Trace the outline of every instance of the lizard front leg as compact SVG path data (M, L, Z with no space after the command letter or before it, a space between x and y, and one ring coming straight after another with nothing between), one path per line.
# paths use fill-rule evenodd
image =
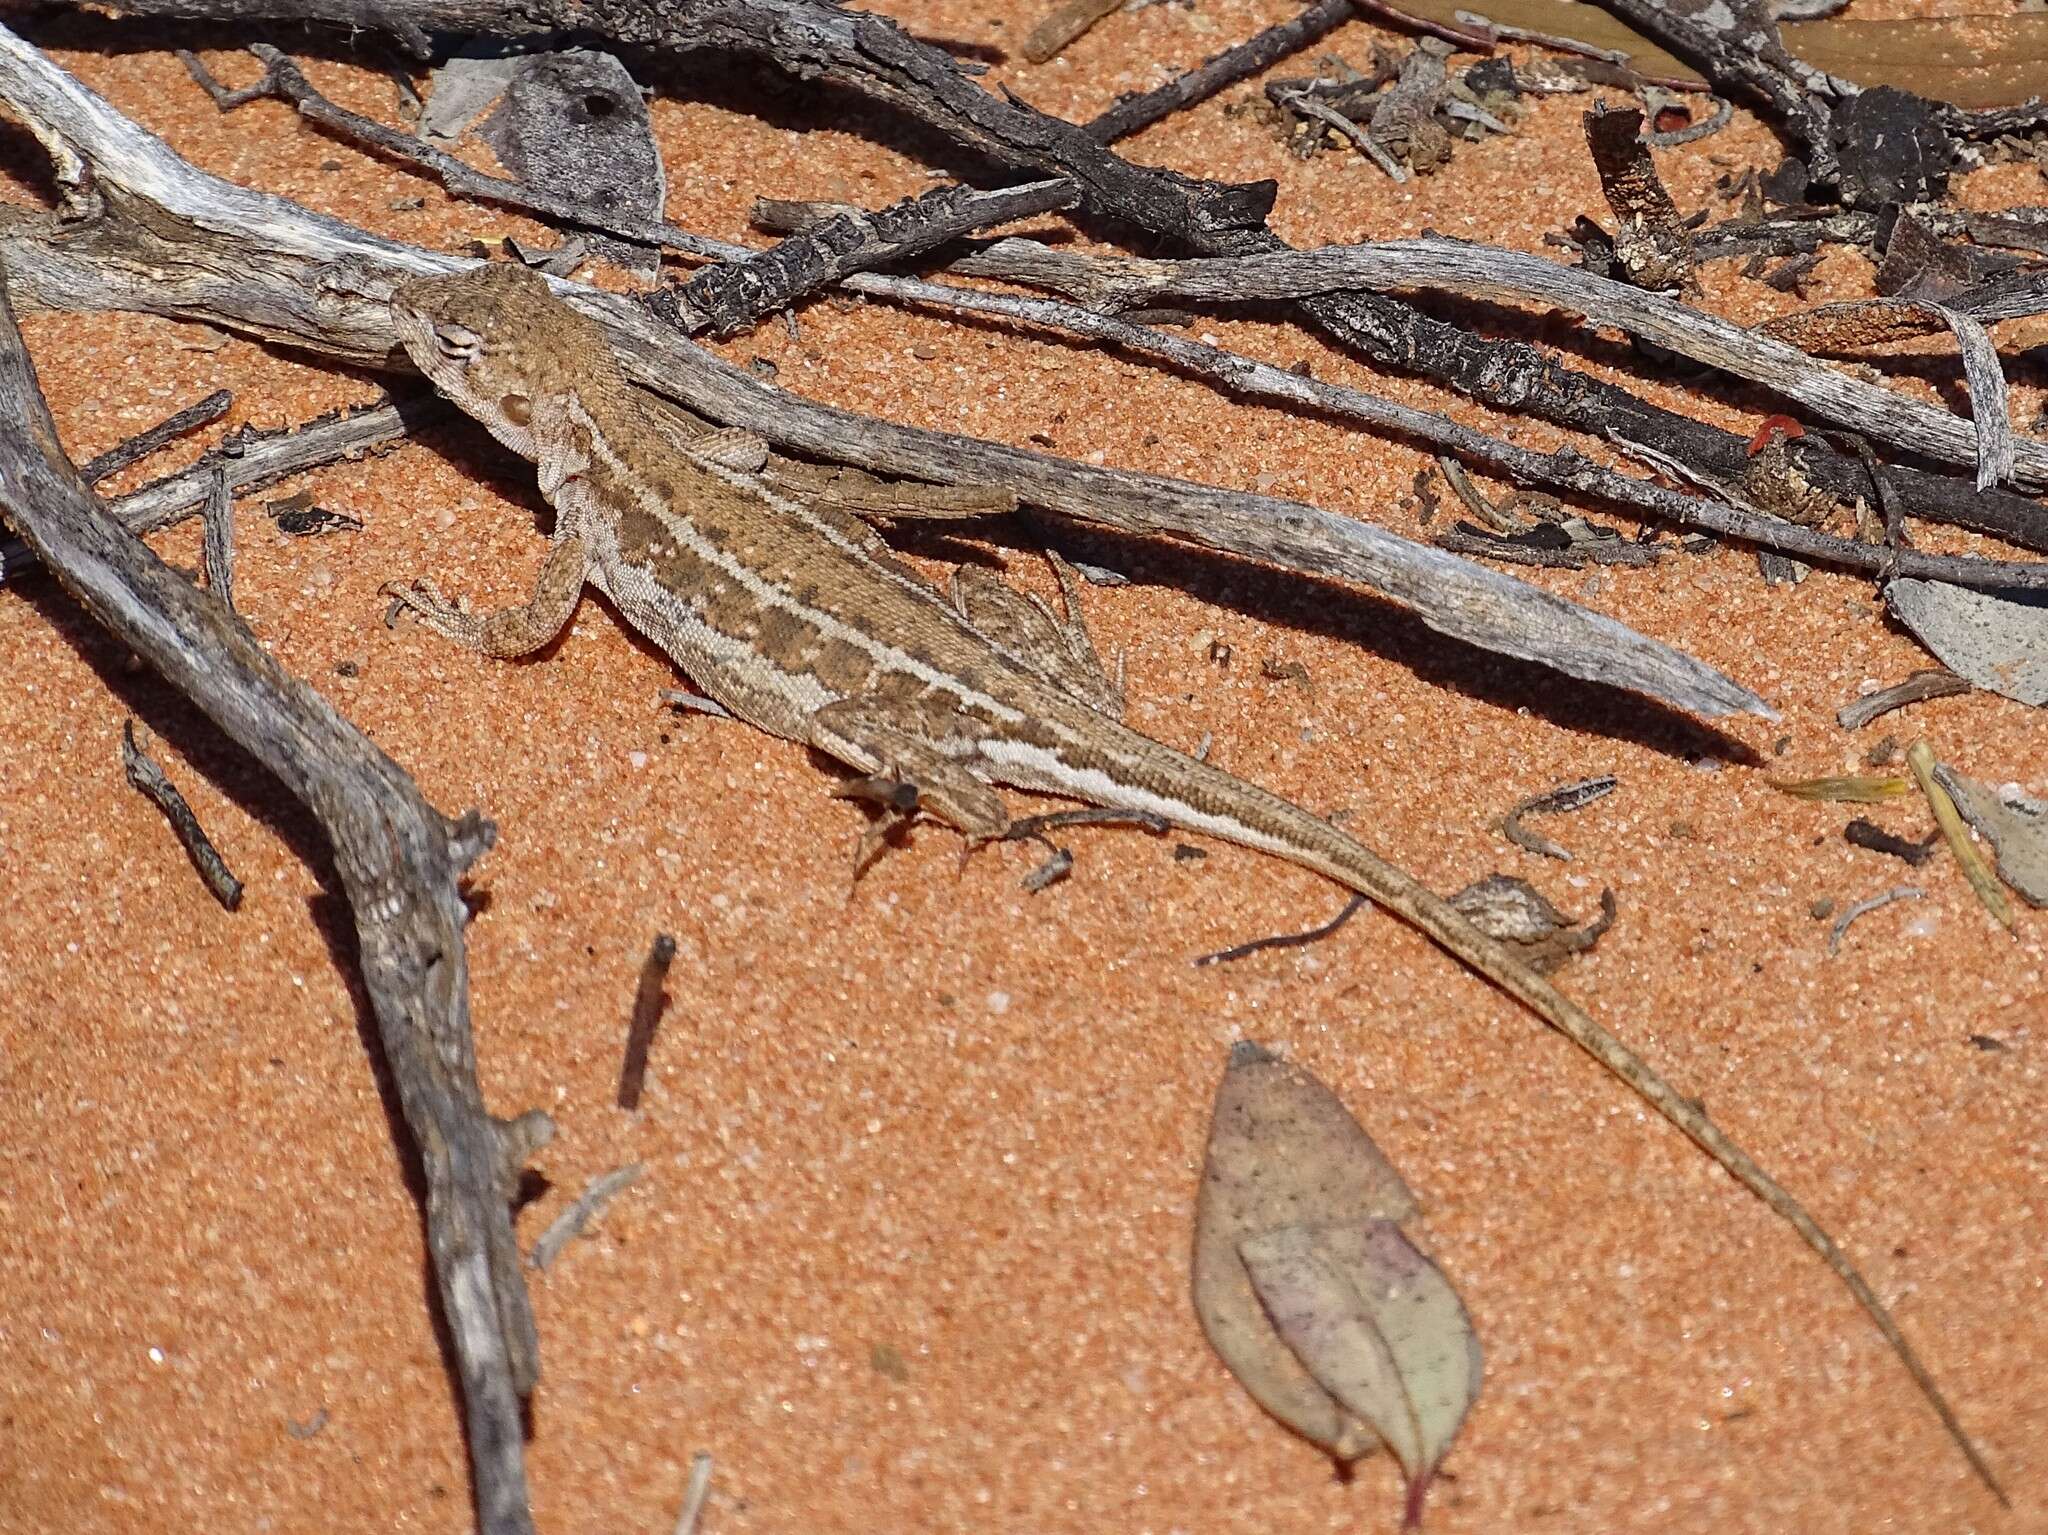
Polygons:
M431 583L419 578L409 586L386 582L382 592L417 615L426 626L466 647L499 659L514 659L537 652L560 634L573 614L588 572L589 551L582 537L572 536L555 540L538 574L532 595L527 601L482 614L465 611L443 597Z
M545 473L550 456L543 450L543 480L554 479L549 495L557 517L554 539L528 600L483 614L467 612L446 599L430 582L415 579L408 587L388 582L382 591L416 614L425 625L465 647L499 659L517 659L542 649L562 632L574 612L590 571L591 553L582 531L587 510L588 487L584 479Z

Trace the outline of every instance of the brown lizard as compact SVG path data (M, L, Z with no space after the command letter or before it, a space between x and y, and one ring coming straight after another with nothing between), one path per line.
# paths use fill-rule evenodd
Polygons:
M538 469L539 486L557 514L551 545L530 601L480 616L457 609L424 583L389 589L436 631L497 658L531 654L561 632L588 582L728 713L774 735L816 747L976 842L1000 838L1012 823L994 783L1159 817L1178 827L1264 851L1320 873L1404 918L1587 1051L1797 1230L1853 1293L1914 1379L1979 1476L2005 1501L1992 1472L1895 1322L1856 1267L1805 1209L1697 1107L1582 1009L1418 881L1308 810L1131 730L1079 622L1072 582L1060 565L1066 620L987 575L958 575L945 598L891 555L875 533L846 512L787 499L738 466L759 467L761 439L733 432L681 439L630 386L599 327L553 296L545 278L517 265L491 265L402 285L392 300L397 331L410 358L445 395Z

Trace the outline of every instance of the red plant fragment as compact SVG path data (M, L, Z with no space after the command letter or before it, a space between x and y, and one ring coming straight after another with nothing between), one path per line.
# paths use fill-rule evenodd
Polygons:
M1806 436L1803 426L1792 416L1781 414L1774 414L1764 418L1747 446L1747 456L1754 457L1770 445L1774 434L1781 434L1786 441Z

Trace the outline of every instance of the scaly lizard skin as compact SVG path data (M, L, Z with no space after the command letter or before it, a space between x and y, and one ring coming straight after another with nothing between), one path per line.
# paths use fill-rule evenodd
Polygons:
M1604 1065L1798 1231L1860 1301L1983 1480L1999 1488L1930 1375L1859 1271L1799 1203L1699 1109L1589 1015L1420 883L1306 809L1132 731L1079 623L1066 573L1067 622L989 576L957 576L947 600L889 554L877 536L850 515L785 499L731 463L758 464L760 440L725 432L689 445L675 438L625 379L600 328L551 295L544 277L517 265L492 265L403 285L392 301L397 330L410 357L437 387L507 447L538 465L540 488L557 512L552 544L530 602L479 617L454 608L424 583L394 592L440 633L499 658L535 652L566 626L586 582L598 588L703 691L737 718L885 780L915 786L916 807L978 841L1002 836L1010 819L993 783L1159 816L1178 827L1264 851L1318 872L1411 922L1469 967L1520 1000Z

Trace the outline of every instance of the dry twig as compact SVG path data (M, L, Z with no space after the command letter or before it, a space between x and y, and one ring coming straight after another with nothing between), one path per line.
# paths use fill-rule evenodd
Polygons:
M1132 532L1173 535L1213 549L1368 586L1411 607L1423 621L1454 638L1658 697L1708 716L1766 707L1729 679L1604 617L1464 560L1303 504L1146 475L1097 468L949 434L917 430L804 401L677 339L630 300L558 281L559 290L602 323L634 380L721 423L744 424L783 447L923 480L1008 487L1035 504ZM355 361L390 367L394 345L387 300L394 281L460 265L201 173L10 34L0 30L0 97L53 139L61 135L78 170L122 187L121 208L150 208L147 255L138 252L139 231L110 205L70 225L62 244L0 226L0 256L38 301L57 308L123 307L188 315Z
M245 888L229 868L179 790L137 742L132 718L122 725L121 754L126 780L161 809L208 889L227 912L237 911Z
M507 1207L514 1170L552 1128L538 1112L508 1123L486 1112L474 1074L463 930L467 914L456 880L494 839L492 826L474 811L452 822L427 805L408 776L305 685L287 676L225 604L181 578L107 516L56 448L58 436L5 299L0 292L0 508L69 592L109 631L143 658L303 800L327 834L356 929L364 981L384 1052L427 1175L428 1239L464 1394L481 1526L492 1535L521 1535L532 1528L524 1473L520 1401L539 1377L537 1344Z

